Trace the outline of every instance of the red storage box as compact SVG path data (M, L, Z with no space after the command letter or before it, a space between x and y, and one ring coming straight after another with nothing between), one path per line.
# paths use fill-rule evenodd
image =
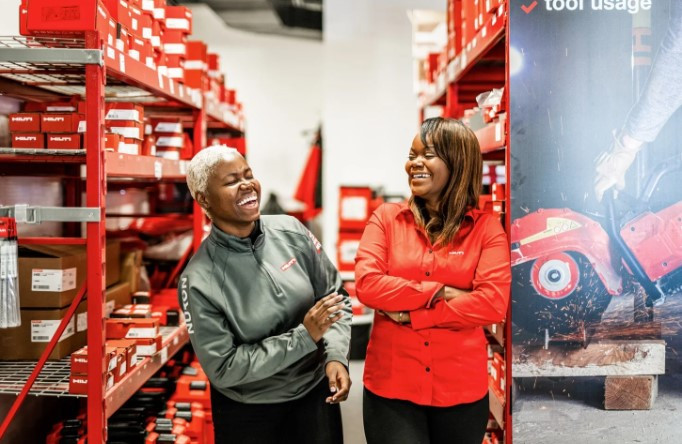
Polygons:
M371 205L372 199L372 190L368 187L356 187L340 186L339 211L339 230L356 230L362 232L373 210Z
M105 4L110 16L117 22L123 26L128 29L132 29L132 19L129 5L127 0L105 0Z
M165 28L168 30L180 30L190 34L192 33L192 11L188 8L184 6L166 6L165 11Z
M20 16L20 30L23 35L58 36L68 36L79 35L86 31L99 30L103 32L107 32L109 15L107 9L101 1L46 0L31 0L22 4Z
M12 136L12 140L11 144L12 148L45 148L45 135L42 133L13 133Z
M81 140L81 134L77 133L66 133L62 134L47 134L47 149L81 149L82 145Z
M144 110L142 106L134 103L116 102L106 103L105 110L106 110L105 119L109 121L116 120L142 122L144 119Z
M118 120L114 121L106 121L106 125L109 132L117 134L124 138L142 140L144 136L144 124L140 122L131 121L127 120Z
M142 148L143 142L140 140L132 138L122 138L118 146L117 152L127 154L134 155L138 155L142 154Z
M118 152L121 141L121 136L117 134L113 133L105 133L105 149L113 151Z
M339 271L354 271L355 259L362 234L362 232L353 231L347 232L341 231L339 234L337 246L337 264Z
M27 132L36 133L41 131L40 127L41 119L40 113L15 113L9 115L9 129L11 133L22 132Z
M87 395L87 390L89 382L87 375L79 374L71 374L69 380L69 393L74 394L78 394ZM105 385L104 390L106 391L110 389L114 386L114 376L113 372L109 372L104 377L105 381Z
M137 364L138 356L137 349L137 345L135 340L129 339L121 339L117 340L110 340L106 341L107 347L113 347L117 349L125 350L126 364L129 373Z
M159 334L159 329L160 323L158 319L147 318L145 319L106 319L106 335L107 339L137 339L141 338L148 339L156 339Z
M73 374L87 374L88 370L88 351L86 346L72 353L70 358L71 366L70 372ZM107 372L113 371L116 367L117 363L116 358L116 351L115 347L107 345L105 348L104 361L104 371Z
M162 335L158 335L154 338L136 338L135 340L137 348L137 354L140 356L150 356L160 351L162 347ZM152 319L157 322L158 322L158 319Z
M184 75L184 83L187 87L199 89L203 91L207 90L208 84L208 78L205 70L191 69L187 69L187 64L191 62L186 60L185 64Z
M46 133L80 133L85 132L85 115L77 113L45 113L41 115L41 130Z
M187 58L188 60L200 62L203 65L199 66L192 66L191 70L192 69L208 69L208 57L207 46L205 42L197 40L187 41Z

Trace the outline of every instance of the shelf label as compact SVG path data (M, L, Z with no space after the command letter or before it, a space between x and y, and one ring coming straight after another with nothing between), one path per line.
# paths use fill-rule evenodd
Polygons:
M181 161L179 162L179 166L180 174L182 175L186 175L186 170L187 162L185 161Z
M154 161L154 177L157 179L161 179L163 174L162 170L163 166L161 162L159 161Z
M54 335L61 321L62 320L31 320L31 342L49 342ZM75 330L75 325L74 318L72 317L61 336L59 342L63 341L73 335Z
M485 38L487 35L487 26L483 26L482 31L481 29L481 34L482 38Z
M501 141L502 137L501 125L500 123L496 123L495 126L495 141Z
M169 79L169 85L171 94L175 94L175 92L174 81Z
M168 359L168 347L163 347L160 351L161 358L161 362L164 363L166 363Z
M76 289L76 267L63 270L59 269L32 269L31 290L34 291L57 292L61 292Z
M76 319L77 317L76 326L76 332L79 332L86 331L88 327L87 324L87 312L77 314Z
M159 84L159 87L163 89L164 87L164 83L163 79L164 77L160 71L157 71Z

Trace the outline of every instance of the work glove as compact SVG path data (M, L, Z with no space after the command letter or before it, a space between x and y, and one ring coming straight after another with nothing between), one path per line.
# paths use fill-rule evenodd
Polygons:
M596 170L596 176L594 182L594 189L597 200L601 201L605 192L615 185L616 189L621 190L625 188L625 173L633 162L642 145L641 143L635 143L630 146L625 145L613 130L613 142L609 151L601 153L595 160Z

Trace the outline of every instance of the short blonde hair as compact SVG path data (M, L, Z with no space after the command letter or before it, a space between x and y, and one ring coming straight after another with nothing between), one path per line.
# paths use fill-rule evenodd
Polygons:
M192 196L195 200L197 193L207 194L208 183L209 179L215 168L221 161L230 159L235 156L242 156L235 148L229 147L225 145L213 145L203 149L196 154L189 163L187 167L186 181Z

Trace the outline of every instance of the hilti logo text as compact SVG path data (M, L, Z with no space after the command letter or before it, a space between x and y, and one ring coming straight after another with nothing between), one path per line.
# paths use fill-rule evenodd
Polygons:
M183 276L181 284L181 295L182 303L183 307L182 307L187 328L189 334L194 334L193 327L191 316L191 312L190 314L189 310L188 289L187 278Z
M36 141L37 139L37 137L33 136L17 136L16 135L15 140L20 141Z
M62 122L66 119L63 117L43 117L44 121L53 122Z
M462 255L465 253L462 251L450 251L449 254L452 255Z
M81 358L75 358L74 361L78 363L87 363L87 359Z
M89 383L88 382L87 379L75 378L73 380L74 383L85 384Z
M13 117L10 119L14 122L31 122L34 120L33 117Z
M51 140L57 142L67 142L72 140L72 138L70 137L51 137Z
M297 259L293 258L292 259L280 267L282 271L286 271L287 270L296 263L297 263Z

